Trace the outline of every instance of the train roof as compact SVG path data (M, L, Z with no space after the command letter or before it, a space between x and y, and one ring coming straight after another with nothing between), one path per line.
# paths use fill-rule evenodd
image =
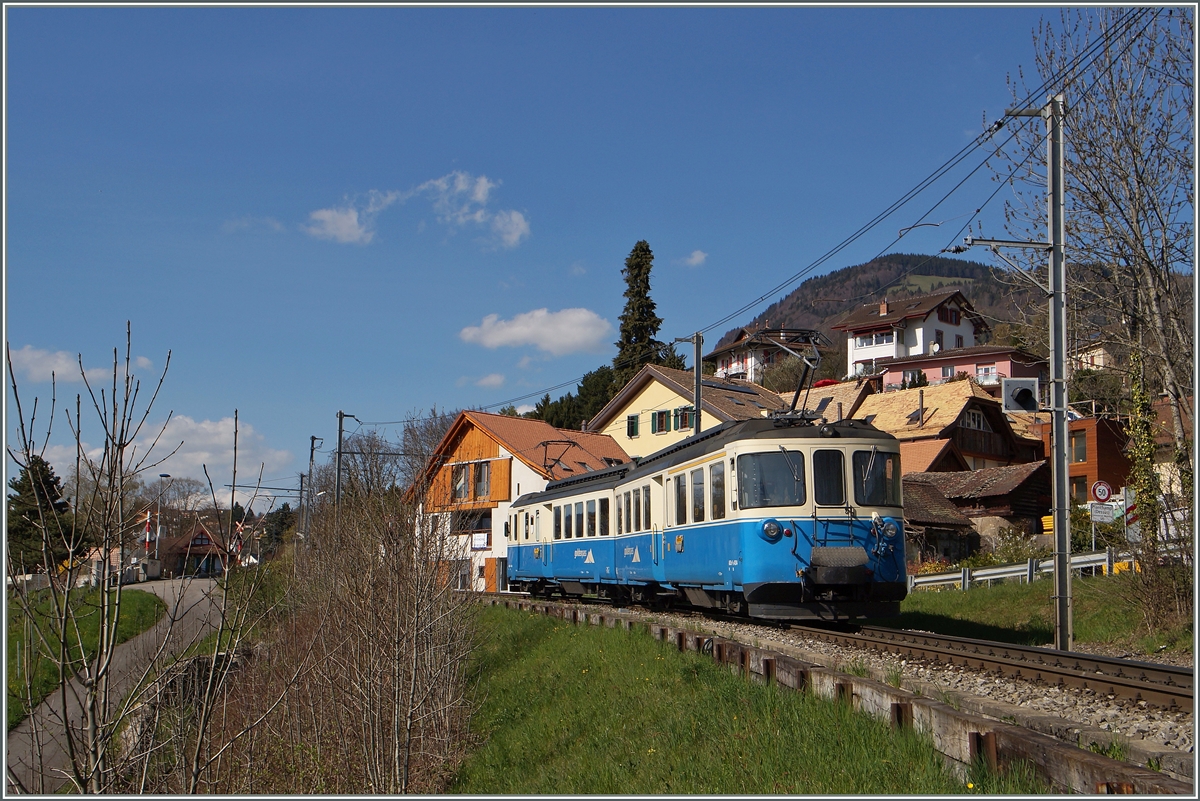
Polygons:
M625 480L653 474L706 454L721 450L736 441L787 438L820 440L835 444L841 437L896 442L894 435L879 430L863 420L851 419L816 425L797 417L778 417L727 422L633 462L549 483L544 491L522 495L513 505L524 505L535 497L542 502L580 493L610 489Z

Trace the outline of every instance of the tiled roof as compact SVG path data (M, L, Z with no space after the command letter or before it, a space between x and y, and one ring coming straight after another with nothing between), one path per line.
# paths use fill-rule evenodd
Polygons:
M756 336L760 339L759 346L773 346L778 347L781 342L794 349L798 347L790 337L809 335L815 335L820 336L819 332L811 329L774 328L764 329L741 328L732 342L717 348L702 358L706 361L715 361L717 357L745 346L746 340ZM828 340L821 335L822 345L828 347Z
M956 421L967 405L973 401L1000 406L1000 402L993 398L973 380L967 379L918 388L873 394L867 397L857 411L856 417L864 419L873 415L871 422L875 427L903 439L935 437ZM924 394L923 425L919 424L917 416L922 390Z
M739 379L723 379L705 375L702 379L701 397L704 413L715 416L720 422L761 418L766 411L781 410L786 407L781 403L779 395L757 384ZM648 364L643 367L589 423L589 429L601 429L626 405L634 394L651 381L658 381L690 403L694 395L694 376L692 372Z
M1008 495L1040 470L1048 470L1048 464L1045 459L1030 463L999 467L992 467L969 471L945 473L906 473L903 478L906 487L910 482L930 484L935 487L947 498L979 498Z
M918 481L910 481L910 477L906 475L903 481L904 513L905 520L916 525L930 525L971 527L971 521L932 484Z
M860 379L812 388L808 393L801 392L797 405L798 411L802 404L809 410L817 410L826 420L837 420L838 404L842 403L842 415L846 418L853 417L864 399L872 393L872 382ZM796 390L778 393L785 408L789 408Z
M998 356L1004 354L1013 354L1012 360L1024 364L1046 363L1046 360L1013 346L985 345L977 345L969 347L942 350L935 354L919 354L909 356L880 358L875 361L880 368L918 362L945 361L957 361L986 356Z
M629 457L615 440L608 435L556 428L541 420L465 410L461 415L473 424L491 435L511 453L536 471L553 481L608 467L605 458L621 463L629 462Z
M923 319L939 306L957 295L965 317L978 318L971 305L959 288L951 288L925 295L908 297L888 302L888 314L880 315L880 303L873 303L861 306L853 310L831 327L834 330L856 331L872 328L880 328L908 319Z
M919 473L924 473L948 453L952 452L956 455L951 458L962 470L970 469L962 455L957 453L957 449L952 439L925 439L913 441L900 442L901 465L906 472Z

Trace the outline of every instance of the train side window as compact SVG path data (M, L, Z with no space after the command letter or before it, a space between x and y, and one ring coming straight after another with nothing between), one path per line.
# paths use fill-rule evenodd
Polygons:
M530 527L530 518L527 512L524 516L524 539L527 540L529 539Z
M577 538L582 538L584 535L584 506L582 502L578 502L574 504L575 510L575 532Z
M572 508L571 504L567 504L563 507L564 513L564 539L572 539Z
M641 497L641 493L639 489L632 490L632 514L631 518L632 524L632 528L636 531L642 531Z
M587 503L587 525L586 536L591 537L596 536L596 500L589 500Z
M632 533L634 530L634 522L631 513L631 493L627 491L624 494L624 514L627 533Z
M710 469L710 479L712 514L712 520L724 519L725 515L725 467L723 462L715 462Z
M600 536L607 536L609 533L609 498L602 498L599 502L599 529Z
M553 510L554 518L554 539L558 540L562 538L562 506L555 506Z
M692 496L692 518L693 522L704 522L705 516L704 469L691 470Z
M651 519L650 490L650 486L647 485L642 488L643 504L643 528L647 530L652 530Z
M624 534L621 496L617 493L615 502L616 512L616 534L619 536Z
M686 525L687 521L687 491L686 476L681 474L675 477L676 501L676 521L677 525Z
M819 505L844 505L846 499L844 483L844 456L840 450L815 450L812 457L813 461L814 500Z

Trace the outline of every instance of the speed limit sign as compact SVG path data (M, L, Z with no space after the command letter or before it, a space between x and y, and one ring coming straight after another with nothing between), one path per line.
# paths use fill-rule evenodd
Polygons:
M1095 500L1102 503L1108 502L1112 494L1112 488L1106 481L1096 481L1091 487L1091 493Z

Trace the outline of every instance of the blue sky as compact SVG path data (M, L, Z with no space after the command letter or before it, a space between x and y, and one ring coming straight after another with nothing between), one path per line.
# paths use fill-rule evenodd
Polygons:
M60 400L82 390L72 363L103 368L131 320L138 376L150 382L172 350L171 368L152 421L175 412L170 436L184 448L156 471L200 477L200 463L228 482L229 419L238 408L244 436L241 467L264 462L266 479L287 484L307 468L309 434L334 443L338 408L367 421L394 421L429 408L483 407L573 379L612 358L623 301L620 268L636 240L647 239L655 255L652 289L667 340L704 329L810 264L941 165L1011 105L1005 77L1033 64L1031 32L1043 13L1057 22L1057 8L18 8L6 7L5 325L23 398L49 395L48 370L57 368ZM882 250L935 253L964 221L913 230L894 248L890 243L950 189L941 183L821 267L820 273L870 259ZM994 189L984 171L927 218L935 222L969 213ZM710 349L722 332L746 321L789 288L705 336ZM1000 197L982 215L985 235L1001 235Z

